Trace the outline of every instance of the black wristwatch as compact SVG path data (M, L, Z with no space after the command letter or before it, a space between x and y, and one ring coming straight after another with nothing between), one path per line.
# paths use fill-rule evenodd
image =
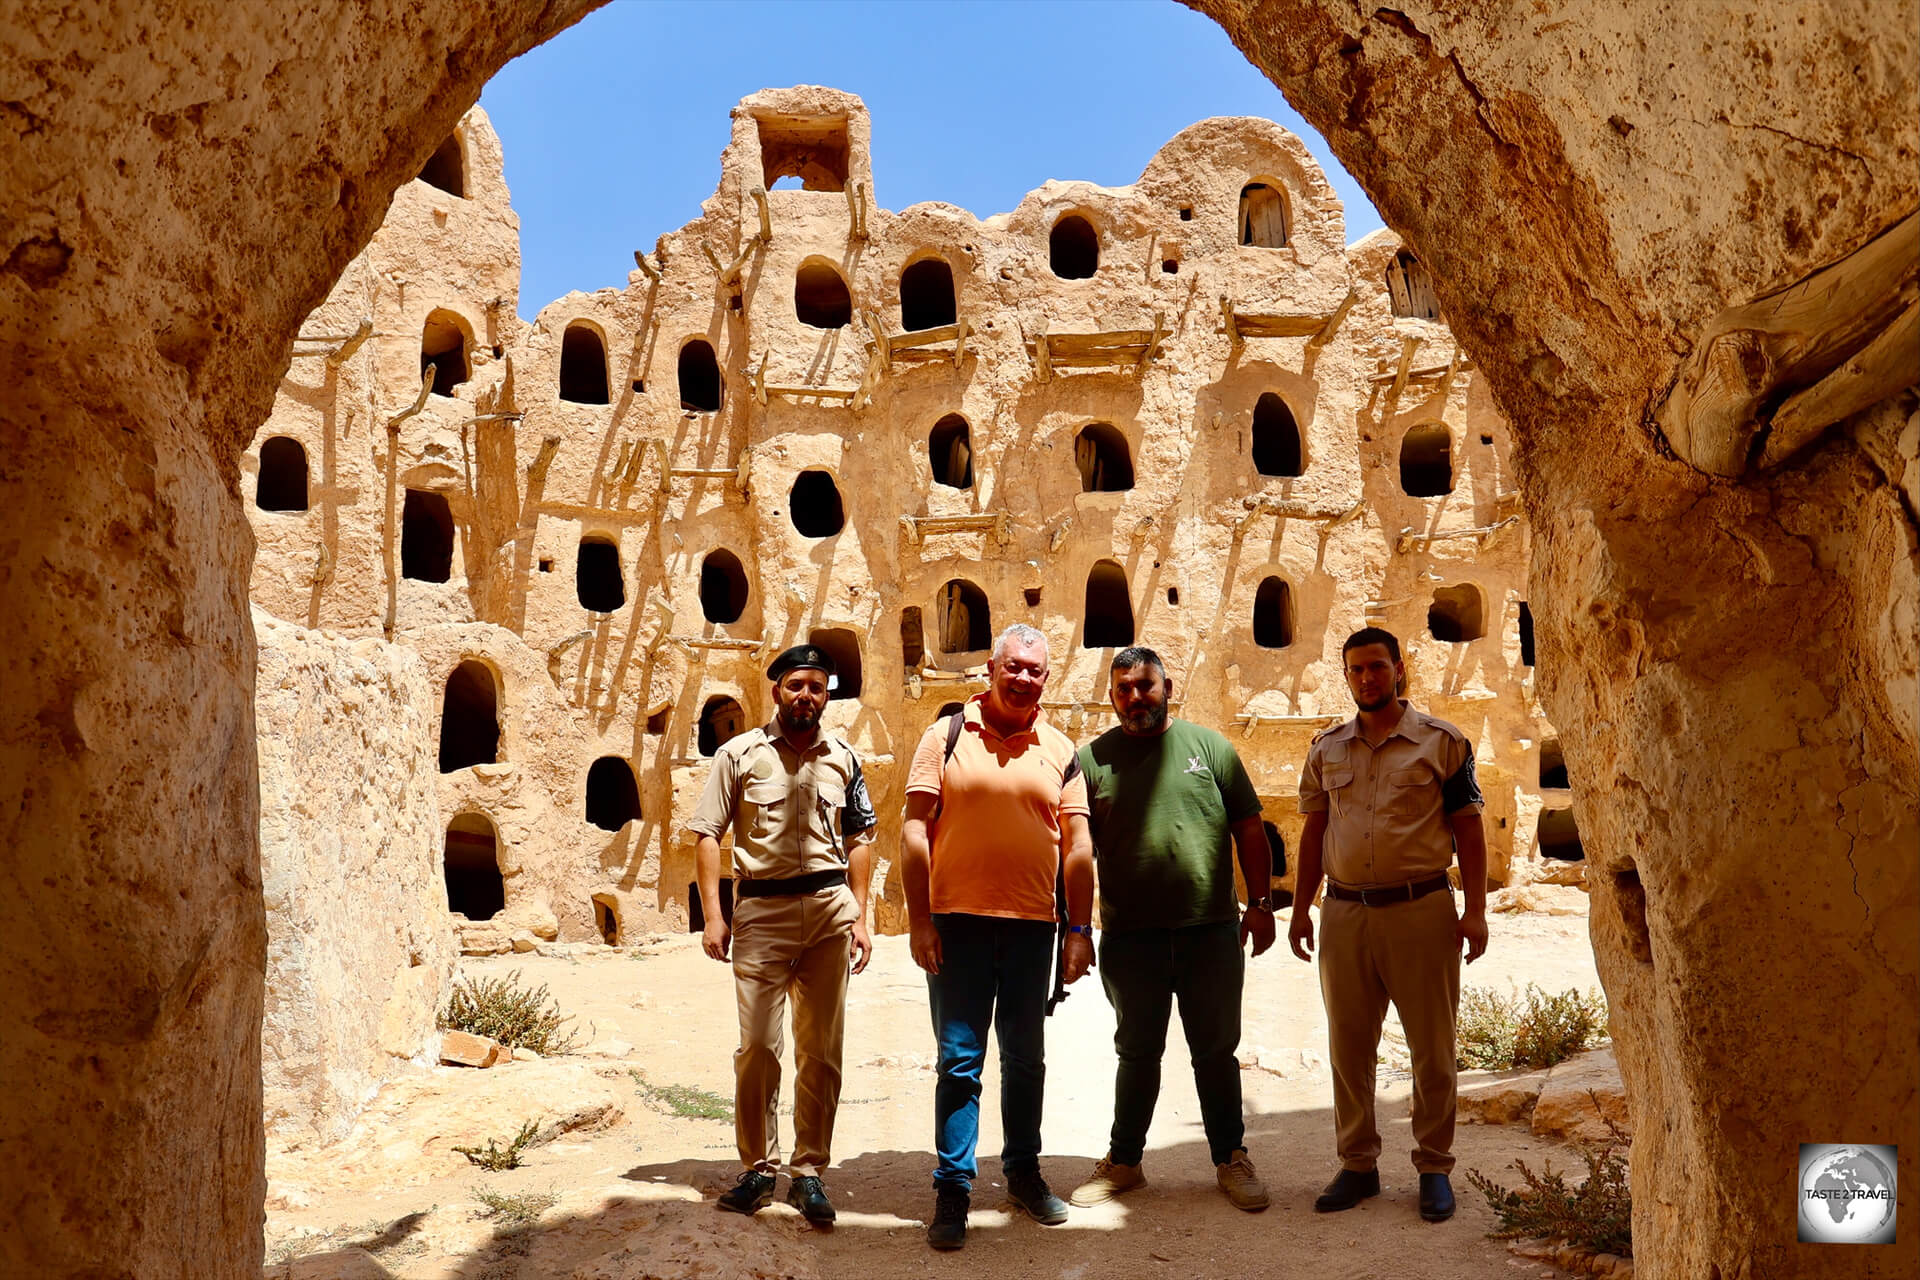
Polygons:
M1247 911L1258 910L1263 911L1270 915L1274 913L1271 896L1267 895L1250 901L1247 905Z

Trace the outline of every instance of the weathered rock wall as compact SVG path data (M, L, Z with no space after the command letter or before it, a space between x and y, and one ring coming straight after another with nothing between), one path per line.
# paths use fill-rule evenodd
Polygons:
M423 662L410 651L369 637L351 640L281 622L256 609L253 620L259 661L255 702L259 749L261 874L268 936L262 1049L265 1116L270 1137L289 1142L340 1137L378 1086L411 1060L427 1060L437 1040L435 1016L450 987L456 952L441 864L442 840L432 729L436 709Z
M1593 931L1635 1119L1635 1253L1647 1277L1832 1275L1830 1255L1794 1242L1796 1144L1828 1134L1901 1145L1901 1216L1913 1220L1920 1131L1920 869L1916 869L1915 504L1900 488L1916 463L1913 389L1847 415L1789 458L1761 460L1769 408L1797 387L1786 381L1762 408L1751 454L1713 455L1695 421L1684 434L1651 425L1718 317L1857 251L1920 204L1916 5L1623 4L1574 14L1524 5L1411 4L1384 11L1335 0L1197 0L1314 123L1433 273L1441 304L1513 422L1534 544L1532 586L1546 711L1562 732L1595 894ZM1850 1260L1858 1275L1914 1275L1912 1255L1888 1249ZM1911 253L1884 273L1913 293ZM1758 353L1729 386L1779 367ZM1910 336L1898 357L1920 367Z
M587 12L591 0L562 0L495 11L445 2L312 6L192 1L168 6L10 4L0 28L0 342L0 532L7 609L0 611L0 842L8 851L8 887L0 902L0 1181L0 1272L19 1275L189 1276L254 1280L261 1260L262 1134L259 1043L266 939L260 882L253 714L254 649L246 607L252 539L239 501L237 459L270 406L295 332L384 216L391 192L417 171L501 63Z

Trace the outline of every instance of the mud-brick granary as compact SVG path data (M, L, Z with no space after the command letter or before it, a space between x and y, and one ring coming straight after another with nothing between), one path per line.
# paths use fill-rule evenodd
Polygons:
M1246 761L1285 849L1295 846L1297 770L1313 733L1350 711L1338 646L1353 628L1379 623L1405 639L1411 698L1464 728L1476 745L1496 883L1567 878L1580 854L1557 743L1536 702L1526 582L1530 543L1510 465L1508 426L1439 314L1424 269L1384 231L1347 246L1341 205L1302 141L1265 119L1207 119L1166 143L1129 188L1052 181L988 220L940 202L887 211L871 165L868 112L854 95L805 86L754 94L735 108L719 186L693 222L662 237L620 290L570 294L518 319L518 231L495 134L476 108L393 203L384 225L304 327L291 369L245 461L258 549L250 590L257 607L303 626L391 639L422 656L441 705L433 724L447 887L464 948L498 950L518 934L583 940L686 919L694 873L685 827L717 742L772 713L763 671L772 652L805 639L834 651L842 671L826 723L861 752L882 820L875 896L884 928L904 922L895 858L905 770L918 737L945 709L983 686L990 637L1014 621L1041 627L1054 653L1047 714L1081 740L1110 727L1105 674L1117 646L1151 644L1171 665L1179 714L1227 733Z

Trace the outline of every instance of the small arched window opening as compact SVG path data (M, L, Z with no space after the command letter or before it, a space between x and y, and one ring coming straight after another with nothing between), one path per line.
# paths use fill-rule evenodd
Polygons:
M1277 393L1267 392L1258 397L1253 414L1251 452L1258 473L1265 476L1296 477L1303 473L1303 452L1300 431L1291 409Z
M260 510L280 512L299 512L309 509L307 454L300 443L288 437L276 436L264 441L260 453L260 466L256 490L256 503Z
M797 476L790 492L790 514L795 530L807 538L825 538L838 534L844 526L845 516L841 494L831 474L821 470L806 470Z
M1423 498L1450 494L1454 483L1451 456L1451 433L1443 423L1428 423L1412 426L1403 437L1400 455L1400 484L1406 495Z
M497 763L501 732L498 717L498 688L494 673L485 663L470 659L461 663L449 677L444 691L439 744L439 767L442 774L477 765Z
M928 257L908 265L900 277L900 289L902 328L910 332L956 324L957 308L952 268L943 258Z
M1075 441L1075 460L1081 476L1083 492L1122 491L1134 488L1134 470L1126 437L1109 423L1089 423L1077 433Z
M1268 648L1283 648L1291 645L1293 638L1293 605L1289 583L1277 576L1268 576L1260 584L1256 593L1253 614L1253 631L1256 644Z
M1560 741L1557 737L1547 737L1541 744L1539 759L1539 776L1538 785L1541 790L1566 789L1570 787L1569 775Z
M1270 821L1263 821L1263 828L1267 838L1271 859L1271 874L1275 879L1284 876L1288 871L1287 848L1285 838L1274 823ZM1289 894L1287 900L1292 901Z
M418 175L420 180L455 197L465 198L464 165L464 150L460 134L456 131L443 141L427 161Z
M844 327L852 321L852 304L847 284L838 270L823 258L812 258L803 263L796 274L794 300L796 314L801 323L812 327L827 329Z
M830 681L829 700L858 698L862 687L862 661L858 640L852 631L842 628L811 629L808 636L808 643L825 651L834 663L836 670Z
M1428 628L1436 640L1449 643L1467 642L1479 639L1485 635L1483 602L1479 589L1471 584L1436 589L1428 613Z
M596 929L603 942L611 946L619 946L621 939L620 916L617 902L609 894L595 894L592 898Z
M700 584L700 599L704 618L711 622L730 623L737 621L745 611L749 598L749 582L742 563L729 549L717 548L708 554L702 562Z
M1438 319L1440 312L1433 292L1431 278L1425 267L1408 250L1402 249L1396 253L1387 270L1387 280L1392 314L1396 317Z
M1051 269L1056 276L1063 279L1084 279L1093 277L1098 269L1100 247L1098 235L1090 222L1080 215L1070 214L1063 217L1054 225L1049 238L1049 257Z
M618 546L607 538L584 538L579 545L576 569L577 596L581 605L591 612L608 613L621 609L625 602L624 581Z
M1532 616L1527 602L1520 602L1518 624L1521 663L1526 667L1535 667L1535 643Z
M987 650L992 646L992 627L988 602L985 592L978 585L963 579L955 579L947 582L942 589L939 602L940 651L951 654Z
M423 327L420 367L423 375L430 364L434 369L432 393L452 397L458 386L469 380L468 341L464 326L452 312L437 308L428 315Z
M427 582L446 583L450 577L454 536L454 522L448 501L443 494L407 488L404 496L401 527L401 568L403 577Z
M695 338L681 348L678 359L678 377L681 408L697 412L717 412L721 407L723 395L721 373L713 347L706 340Z
M1241 192L1239 208L1239 242L1242 246L1276 248L1286 246L1289 236L1286 201L1281 190L1266 183L1254 182L1246 185Z
M747 728L746 715L740 704L732 696L716 695L706 699L698 725L697 747L700 755L710 757L716 754L720 746Z
M1094 565L1087 582L1082 647L1097 648L1129 646L1135 642L1134 622L1125 570L1113 560L1101 560Z
M496 915L505 906L504 883L498 860L498 841L495 827L488 818L478 813L462 813L450 822L446 835L443 858L449 910L471 921L486 921Z
M633 768L627 760L618 756L605 756L594 761L587 774L585 798L585 815L587 821L604 830L617 831L629 822L639 820L642 816L639 792Z
M969 423L956 412L941 418L932 429L929 440L929 458L934 482L960 489L970 488L973 480Z
M1549 809L1541 814L1538 826L1539 851L1543 857L1570 862L1583 860L1585 854L1572 809Z
M577 321L568 325L563 335L559 376L559 399L584 404L604 405L610 403L606 348L600 333L591 325Z
M924 665L926 655L923 615L921 606L905 606L901 611L900 630L903 664L910 674Z

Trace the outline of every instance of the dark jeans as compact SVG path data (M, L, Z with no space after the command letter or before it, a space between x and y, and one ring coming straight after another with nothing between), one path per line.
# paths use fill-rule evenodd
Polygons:
M1225 922L1175 929L1148 929L1103 933L1098 959L1105 989L1117 1016L1115 1113L1110 1139L1110 1157L1120 1164L1139 1164L1158 1094L1171 1005L1176 996L1190 1053L1205 1132L1214 1164L1226 1163L1244 1142L1241 1087L1236 1052L1239 1040L1244 966L1236 922Z
M1044 1077L1044 1024L1055 942L1055 926L1049 922L1005 919L959 914L934 915L943 953L940 973L928 975L930 1005L938 1052L938 1078L935 1094L936 1186L968 1190L975 1175L982 1071L989 1025L994 1026L1000 1049L1004 1173L1038 1169Z

